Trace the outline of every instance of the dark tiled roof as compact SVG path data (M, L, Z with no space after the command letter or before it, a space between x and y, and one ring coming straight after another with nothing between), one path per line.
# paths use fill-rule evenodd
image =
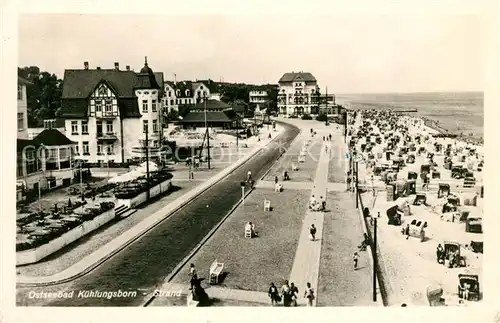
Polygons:
M64 76L61 112L62 118L87 118L88 102L88 98L99 84L103 82L107 84L117 96L121 117L141 117L135 94L135 89L157 89L161 92L162 90L159 84L163 84L163 73L159 73L137 74L132 71L125 71L112 69L90 70L83 70L66 70Z
M285 73L281 78L278 83L283 83L292 82L299 78L306 82L315 82L317 81L313 75L311 73L307 72L302 72L294 73L296 72L293 72L289 73Z
M222 109L231 109L231 106L227 104L217 100L207 100L206 103L206 108L207 110ZM205 103L203 102L195 105L192 109L193 110L204 110L205 108Z
M19 76L18 77L18 84L28 85L32 85L33 83L27 80L26 79Z
M219 84L210 79L206 80L197 80L197 82L202 83L209 89L210 93L214 94L215 93L220 93Z
M190 81L181 81L183 82L178 82L175 84L176 96L178 98L191 98L193 95L193 91L192 82ZM186 95L186 90L189 90L189 95ZM180 95L177 95L177 90L181 91L180 92Z
M39 145L42 144L45 146L56 146L71 145L75 143L72 141L63 134L58 130L54 129L45 129L33 139L33 143L34 142Z
M99 83L104 80L115 90L118 97L135 97L134 89L139 83L136 72L130 71L124 71L111 69L91 70L65 70L62 97L64 99L87 99Z
M17 142L16 149L18 153L23 151L24 148L30 146L38 147L40 145L36 143L35 144L34 140L24 139L17 139Z
M206 111L207 122L231 122L237 120L238 118L237 114L232 110L228 110L224 111ZM191 111L179 122L184 123L195 123L193 122L199 123L205 121L205 112L201 111Z
M164 77L163 72L155 72L154 74L156 81L160 88L160 93L159 97L160 99L163 95L164 91L163 87L164 81Z

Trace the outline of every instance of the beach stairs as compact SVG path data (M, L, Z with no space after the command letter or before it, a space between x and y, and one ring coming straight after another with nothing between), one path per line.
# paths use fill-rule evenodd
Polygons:
M137 211L136 209L132 209L128 207L125 205L122 204L115 208L115 216L120 219L125 218L131 215Z

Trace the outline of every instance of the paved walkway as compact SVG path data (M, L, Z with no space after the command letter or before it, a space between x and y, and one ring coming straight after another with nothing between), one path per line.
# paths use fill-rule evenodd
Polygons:
M322 235L324 216L324 212L313 212L308 210L304 218L304 222L299 240L298 246L289 281L294 283L299 289L298 305L307 305L307 299L302 296L306 288L308 281L315 292L318 290L318 283L320 260L322 240ZM322 148L319 160L313 188L311 194L315 196L319 202L321 197L326 198L327 189L329 157L330 152ZM310 241L309 236L309 228L313 223L317 229L316 241ZM313 306L316 306L316 300L313 300Z

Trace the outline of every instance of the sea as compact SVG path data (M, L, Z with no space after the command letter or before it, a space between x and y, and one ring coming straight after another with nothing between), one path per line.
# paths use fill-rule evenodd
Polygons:
M346 107L353 109L417 109L418 112L410 113L416 116L428 118L438 122L439 126L445 129L450 133L463 134L478 139L483 138L484 134L484 92L436 92L434 93L388 93L366 94L340 94L336 95L336 102Z

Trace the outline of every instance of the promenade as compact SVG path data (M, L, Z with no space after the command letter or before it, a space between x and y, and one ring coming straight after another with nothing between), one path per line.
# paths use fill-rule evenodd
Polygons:
M193 263L201 270L202 284L209 296L222 301L232 301L234 305L271 305L266 290L272 280L280 290L285 279L299 288L298 306L307 306L307 299L303 297L307 283L311 283L316 296L312 306L382 306L380 296L378 302L372 302L372 268L369 252L360 252L359 269L354 271L352 257L363 237L363 226L354 202L353 194L346 191L345 176L348 163L342 129L334 124L328 126L316 121L287 119L283 121L299 126L303 130L288 150L276 163L264 178L256 183L255 191L246 198L244 208L240 205L222 226L192 258L186 259L184 267L170 279L166 280L158 289L162 291L172 291L181 290L184 298L189 291L187 287L189 264ZM274 246L275 240L266 233L288 226L300 220L300 226L286 235L295 240L292 258L283 257L278 251L288 255L291 247ZM298 163L299 171L289 171L291 180L283 181L284 193L274 193L274 176L281 178L282 172L295 163L299 151L309 141L305 163ZM205 279L210 263L215 259L224 263L225 279L218 285L209 285ZM241 227L249 218L244 214L254 214L252 220L258 225L259 237L249 240L242 238ZM308 200L313 194L318 202L321 197L326 201L326 212L313 212L308 209ZM160 297L150 299L148 306L169 306L173 303L172 299ZM263 195L272 201L273 211L269 213L261 211ZM308 191L307 200L300 194L298 206L287 194L297 194ZM317 228L316 241L309 240L309 229L312 224ZM302 215L296 218L297 207L302 210ZM313 138L310 132L312 127L317 133ZM276 274L273 265L282 268ZM328 135L332 135L332 140L324 140ZM281 273L283 278L273 279ZM290 212L282 214L281 208ZM337 176L331 176L331 171L336 172ZM231 247L226 244L232 240Z

